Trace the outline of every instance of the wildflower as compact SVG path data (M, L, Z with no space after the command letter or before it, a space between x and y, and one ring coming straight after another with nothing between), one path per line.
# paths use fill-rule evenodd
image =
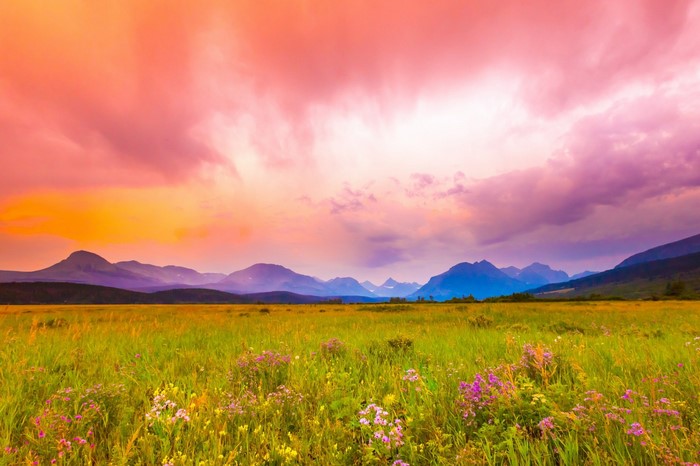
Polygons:
M321 353L325 355L334 355L339 354L345 351L345 343L340 340L336 338L331 339L321 343Z
M667 409L655 409L654 408L653 413L659 415L663 415L671 417L678 417L680 416L680 412L675 410Z
M43 430L39 430L38 437L40 438L44 438L45 436L45 432Z
M460 404L463 409L463 416L465 419L476 416L478 412L497 402L498 398L508 398L514 393L514 386L509 382L503 382L495 373L490 372L485 380L478 372L474 378L474 382L470 384L465 382L461 382L459 389L463 399Z
M543 438L555 428L555 426L553 422L553 418L550 416L551 417L546 417L539 422L538 425L542 433Z
M185 422L189 422L190 418L186 410L184 409L178 409L178 410L175 414L171 419L170 421L173 423L177 421L178 419L182 419Z
M631 396L637 394L633 391L629 389L627 389L623 395L622 394L621 398L630 402L630 403L634 403L634 399Z
M525 344L523 347L523 352L520 365L524 368L529 369L533 369L539 372L542 372L554 363L554 354L546 348L540 345L535 347L530 344Z
M64 448L68 451L70 451L72 448L72 443L64 438L62 438L59 440L59 444L58 449L61 450Z
M402 380L410 382L415 382L419 380L420 379L420 375L418 373L415 369L408 369L405 376L403 376Z
M630 427L631 427L626 433L629 435L640 436L645 434L646 433L641 424L639 423L632 423Z
M386 418L389 413L380 406L372 403L358 413L361 417L359 422L363 426L373 427L375 430L372 434L373 438L382 442L387 448L398 447L404 444L403 439L403 433L402 422L399 418L391 421Z
M583 399L585 400L583 401L590 401L596 403L603 400L604 396L600 393L594 390L591 390L586 392L587 397Z
M284 385L279 385L275 391L268 394L267 396L267 400L278 405L291 404L298 403L303 400L303 395L289 388Z
M410 464L399 459L396 459L392 464L392 466L410 466Z
M390 407L395 404L396 400L396 396L393 394L387 394L382 400L383 404Z

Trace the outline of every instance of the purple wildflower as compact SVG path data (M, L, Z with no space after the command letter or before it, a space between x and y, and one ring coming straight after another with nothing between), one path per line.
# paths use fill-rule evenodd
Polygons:
M640 423L633 423L632 422L630 430L629 428L626 433L629 435L640 436L645 434L646 433L644 429Z
M553 419L550 415L550 417L546 417L539 422L538 426L542 433L542 436L545 437L549 434L551 434L551 432L555 427L554 422L553 424Z
M361 416L360 421L361 426L366 426L376 430L371 434L374 439L379 440L388 448L403 446L403 432L401 424L401 420L397 419L391 421L387 419L389 413L381 407L373 403L358 413ZM370 440L370 444L373 442Z
M418 372L414 369L408 369L405 376L403 376L402 380L410 382L417 382L420 378L420 376Z

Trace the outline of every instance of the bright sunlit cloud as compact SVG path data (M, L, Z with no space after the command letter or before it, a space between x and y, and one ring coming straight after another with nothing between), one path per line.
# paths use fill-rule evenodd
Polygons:
M502 266L544 262L570 272L606 268L636 250L697 233L699 226L689 206L700 191L700 37L695 26L700 17L698 0L631 2L451 2L330 2L307 7L297 2L194 2L126 1L107 6L81 0L5 2L0 5L0 234L0 269L25 269L54 262L77 248L89 248L111 260L137 259L158 264L179 263L206 271L230 272L259 261L274 262L327 279L340 274L381 281L391 274L397 279L422 281L459 261L489 259Z

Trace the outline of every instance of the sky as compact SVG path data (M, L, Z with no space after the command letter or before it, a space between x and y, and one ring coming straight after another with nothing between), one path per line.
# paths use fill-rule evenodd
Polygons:
M34 270L53 264L77 249L90 250L113 262L133 259L158 265L177 264L208 272L233 272L258 262L275 263L325 279L346 275L380 282L387 278L423 282L457 263L486 259L500 267L542 262L571 273L608 269L635 252L700 232L700 0L499 1L295 0L182 1L152 0L25 0L0 3L0 244L0 270Z

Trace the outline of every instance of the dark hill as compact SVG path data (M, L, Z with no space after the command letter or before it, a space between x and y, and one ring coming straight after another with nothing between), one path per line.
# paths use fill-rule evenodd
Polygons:
M0 283L0 304L184 304L189 303L196 304L232 304L271 303L294 304L317 303L327 301L327 297L308 296L287 292L271 292L240 295L214 290L193 288L189 289L179 289L147 293L94 285L54 282L14 282L12 283ZM353 297L341 297L341 299L353 302Z
M674 282L683 282L688 295L700 293L700 253L695 253L678 257L635 264L610 270L567 282L549 285L529 290L529 292L540 296L565 297L584 296L592 294L630 298L645 298L664 295L667 285Z
M700 234L674 242L655 247L643 252L634 255L626 259L616 266L615 269L642 263L687 255L700 252Z

